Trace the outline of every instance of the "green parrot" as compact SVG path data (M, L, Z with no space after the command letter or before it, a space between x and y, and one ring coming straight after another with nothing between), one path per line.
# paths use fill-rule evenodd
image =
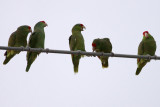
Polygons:
M154 56L155 55L156 47L156 42L149 32L148 31L144 31L143 34L143 38L139 45L138 50L138 55L149 55ZM136 75L138 75L141 71L143 67L147 64L147 62L151 61L147 59L142 59L138 58L137 60L137 64L138 66L136 71Z
M34 27L34 31L30 36L29 40L28 47L33 48L40 48L44 49L45 36L44 27L48 26L47 25L45 21L41 21L37 23ZM34 62L37 57L37 55L41 54L38 52L27 52L27 63L26 72L28 72L30 68L32 63Z
M12 33L9 39L8 44L9 47L22 47L20 46L26 47L27 43L27 39L28 33L32 32L31 27L27 25L23 25L23 26L18 27L16 31ZM6 57L3 63L4 65L8 63L15 55L20 53L20 51L11 50L7 50L4 55L5 57L6 55Z
M111 53L112 51L112 45L109 39L110 38L105 38L101 39L97 38L99 39L94 39L92 43L92 49L94 53L94 51L98 52ZM107 68L108 66L108 58L110 57L106 56L99 56L97 57L101 60L102 66L102 68Z
M77 50L85 51L85 47L83 35L81 34L81 30L82 32L85 28L86 27L82 24L77 24L73 26L72 30L72 34L69 38L69 46L71 51L79 51ZM82 55L77 55L73 54L75 55L72 54L71 56L73 65L74 67L74 72L77 73L78 73L78 68L80 59Z

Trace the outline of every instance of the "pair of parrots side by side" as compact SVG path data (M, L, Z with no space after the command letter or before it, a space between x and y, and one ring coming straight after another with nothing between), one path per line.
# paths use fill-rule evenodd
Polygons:
M86 27L82 24L76 24L72 29L72 34L69 38L69 46L71 51L76 51L80 50L81 51L85 51L84 39L82 34L81 31L83 31L85 28ZM95 39L92 44L93 48L93 51L100 52L110 53L112 50L112 45L109 39L107 38L103 38L105 39ZM82 55L78 55L74 54L73 56L73 54L71 55L74 71L76 73L78 73L78 69L80 58L81 60ZM99 56L99 60L100 59L102 63L102 67L107 68L108 66L108 57L106 56Z
M30 32L32 32L31 27L27 25L23 25L23 26L18 27L16 31L12 33L9 39L8 44L9 47L23 47L21 46L26 47L27 45L27 37ZM37 23L34 27L34 31L35 32L31 33L28 44L28 47L33 48L43 48L44 50L44 44L45 36L44 27L45 27L48 25L44 22L46 21L41 21ZM27 63L26 72L28 72L32 63L33 63L39 53L37 52L27 52ZM8 63L15 55L20 53L20 51L11 50L7 50L4 55L6 56L6 57L3 63L4 65Z
M151 34L150 35L148 31L144 31L143 34L143 38L139 45L138 50L138 55L149 55L153 56L155 55L156 47L156 42ZM93 50L93 51L96 50L96 52L101 52L110 53L112 50L112 46L108 38L103 38L105 39L95 39L92 44ZM137 64L138 66L135 74L138 75L139 75L139 74L144 66L148 63L147 62L151 61L147 59L142 59L138 58L137 60ZM103 57L104 56L99 57L99 59L100 59L102 63L102 67L108 67L108 57L106 57L106 55L104 60ZM97 51L96 48L96 47L98 47ZM106 65L106 66L104 65L105 63ZM96 42L97 40L97 44ZM104 64L103 62L104 61Z
M31 27L26 25L18 27L16 31L12 33L10 37L8 42L8 46L13 47L22 47L20 46L26 47L27 45L27 37L28 33L32 32ZM35 48L42 48L44 49L45 36L44 27L48 26L47 25L44 21L39 21L34 27L34 31L29 38L28 47ZM69 38L69 46L71 51L79 51L77 50L85 51L84 39L82 34L81 31L83 31L85 28L86 27L82 24L76 24L72 29L72 34ZM156 43L154 39L148 32L149 31L145 31L144 33L143 31L143 38L139 45L138 50L138 55L151 55L151 56L155 55L156 47ZM111 53L112 51L112 45L109 39L108 38L104 38L102 39L94 39L92 43L93 52L94 51L98 52ZM40 53L36 52L27 52L27 64L26 71L28 72L32 63L33 63L36 58ZM20 51L8 50L4 54L6 57L3 63L4 65L8 63L15 55L20 53ZM82 55L77 55L73 54L71 55L75 73L78 73L78 68L80 59ZM146 63L150 61L151 60L137 58L137 62L138 66L136 71L136 75L138 75L142 69L146 64ZM98 57L101 61L103 69L108 67L108 57L106 56L100 56Z
M84 27L85 28L83 24L76 24L72 29L72 34L69 38L69 42L70 50L73 51L82 50L80 51L85 51L84 39L82 33L81 35L81 30L82 32ZM143 34L143 38L139 45L138 50L138 55L151 55L151 56L155 55L156 47L156 42L149 32L148 31L144 31ZM112 51L112 45L109 39L110 38L105 38L101 39L97 38L99 39L94 39L92 43L92 50L98 52L111 53ZM151 60L146 59L142 59L138 58L137 60L137 64L138 66L136 71L136 75L137 75L141 72L142 68L146 65L146 63L150 61ZM79 63L81 56L82 55L71 55L73 65L75 74L76 73L78 73L78 69ZM99 56L98 57L101 61L103 69L108 67L108 58L110 57L104 56Z
M143 38L139 45L138 50L138 55L149 55L153 56L155 55L156 47L156 42L151 34L150 35L148 31L144 31L143 34ZM103 38L105 39L95 39L92 44L93 50L93 51L96 50L96 52L101 52L110 53L112 50L112 46L108 38ZM135 74L138 75L139 75L139 74L144 66L148 63L147 62L151 61L147 59L142 59L138 58L137 61L137 66L138 66ZM108 66L108 57L104 57L106 58L104 60L102 55L101 57L98 58L100 59L102 63L102 67L109 67ZM105 64L106 63L107 65L105 66L103 63L103 59ZM99 41L97 44L96 41ZM98 47L97 51L96 48L96 47Z

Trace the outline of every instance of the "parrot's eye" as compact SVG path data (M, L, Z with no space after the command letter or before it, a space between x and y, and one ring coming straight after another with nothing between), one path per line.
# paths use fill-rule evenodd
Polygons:
M93 45L91 46L96 47L96 44L94 43L91 44Z

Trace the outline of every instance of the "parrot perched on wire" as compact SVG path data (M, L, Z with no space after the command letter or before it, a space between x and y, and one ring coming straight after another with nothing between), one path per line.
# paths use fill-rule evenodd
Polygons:
M48 26L46 22L45 21L41 21L37 23L34 27L34 31L30 36L29 40L28 47L33 48L40 48L44 49L45 36L44 27ZM28 72L32 63L34 62L37 57L37 55L41 54L38 52L27 52L27 63L26 72Z
M155 55L156 47L156 42L153 37L154 36L150 36L152 35L147 31L144 31L143 34L143 38L139 45L138 50L138 55L149 55L154 56ZM137 75L141 72L142 68L147 64L147 62L151 61L148 59L142 59L138 58L137 60L137 64L138 66L136 71L136 75Z
M105 38L101 39L97 38L99 39L94 39L92 43L92 49L94 53L94 51L98 52L111 53L112 51L112 45L109 39L110 38ZM107 68L108 66L108 58L110 57L106 56L99 56L97 57L101 60L102 66L102 68Z
M23 26L18 27L16 31L12 33L9 39L8 44L9 47L26 47L27 43L27 37L30 32L32 32L31 27L27 25L23 25ZM5 57L6 55L6 57L3 63L4 65L8 63L15 55L20 53L20 51L11 50L7 50L4 55Z
M85 28L86 29L84 25L82 24L77 24L73 26L72 30L72 34L69 38L69 46L71 51L76 51L80 50L81 51L85 51L85 47L83 35L81 34L81 30L82 32ZM82 55L78 55L72 54L71 57L72 57L72 61L74 68L74 72L77 73L78 73L78 68L80 59Z

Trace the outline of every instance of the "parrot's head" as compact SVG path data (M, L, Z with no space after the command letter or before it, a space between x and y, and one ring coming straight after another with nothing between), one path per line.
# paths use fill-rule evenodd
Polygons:
M31 32L32 34L32 31L31 27L27 25L24 25L19 27L16 29L23 32L27 32L27 33Z
M48 26L46 22L44 21L40 21L40 24L41 22L44 27Z
M94 39L92 43L92 48L93 52L96 51L98 51L99 47L98 49L99 45L99 43L100 39Z
M148 38L149 36L149 32L148 31L144 31L143 33L143 37Z
M39 21L34 27L34 29L39 28L43 28L47 26L48 26L46 22L44 21Z
M82 24L76 24L72 29L72 31L82 31L87 28Z

